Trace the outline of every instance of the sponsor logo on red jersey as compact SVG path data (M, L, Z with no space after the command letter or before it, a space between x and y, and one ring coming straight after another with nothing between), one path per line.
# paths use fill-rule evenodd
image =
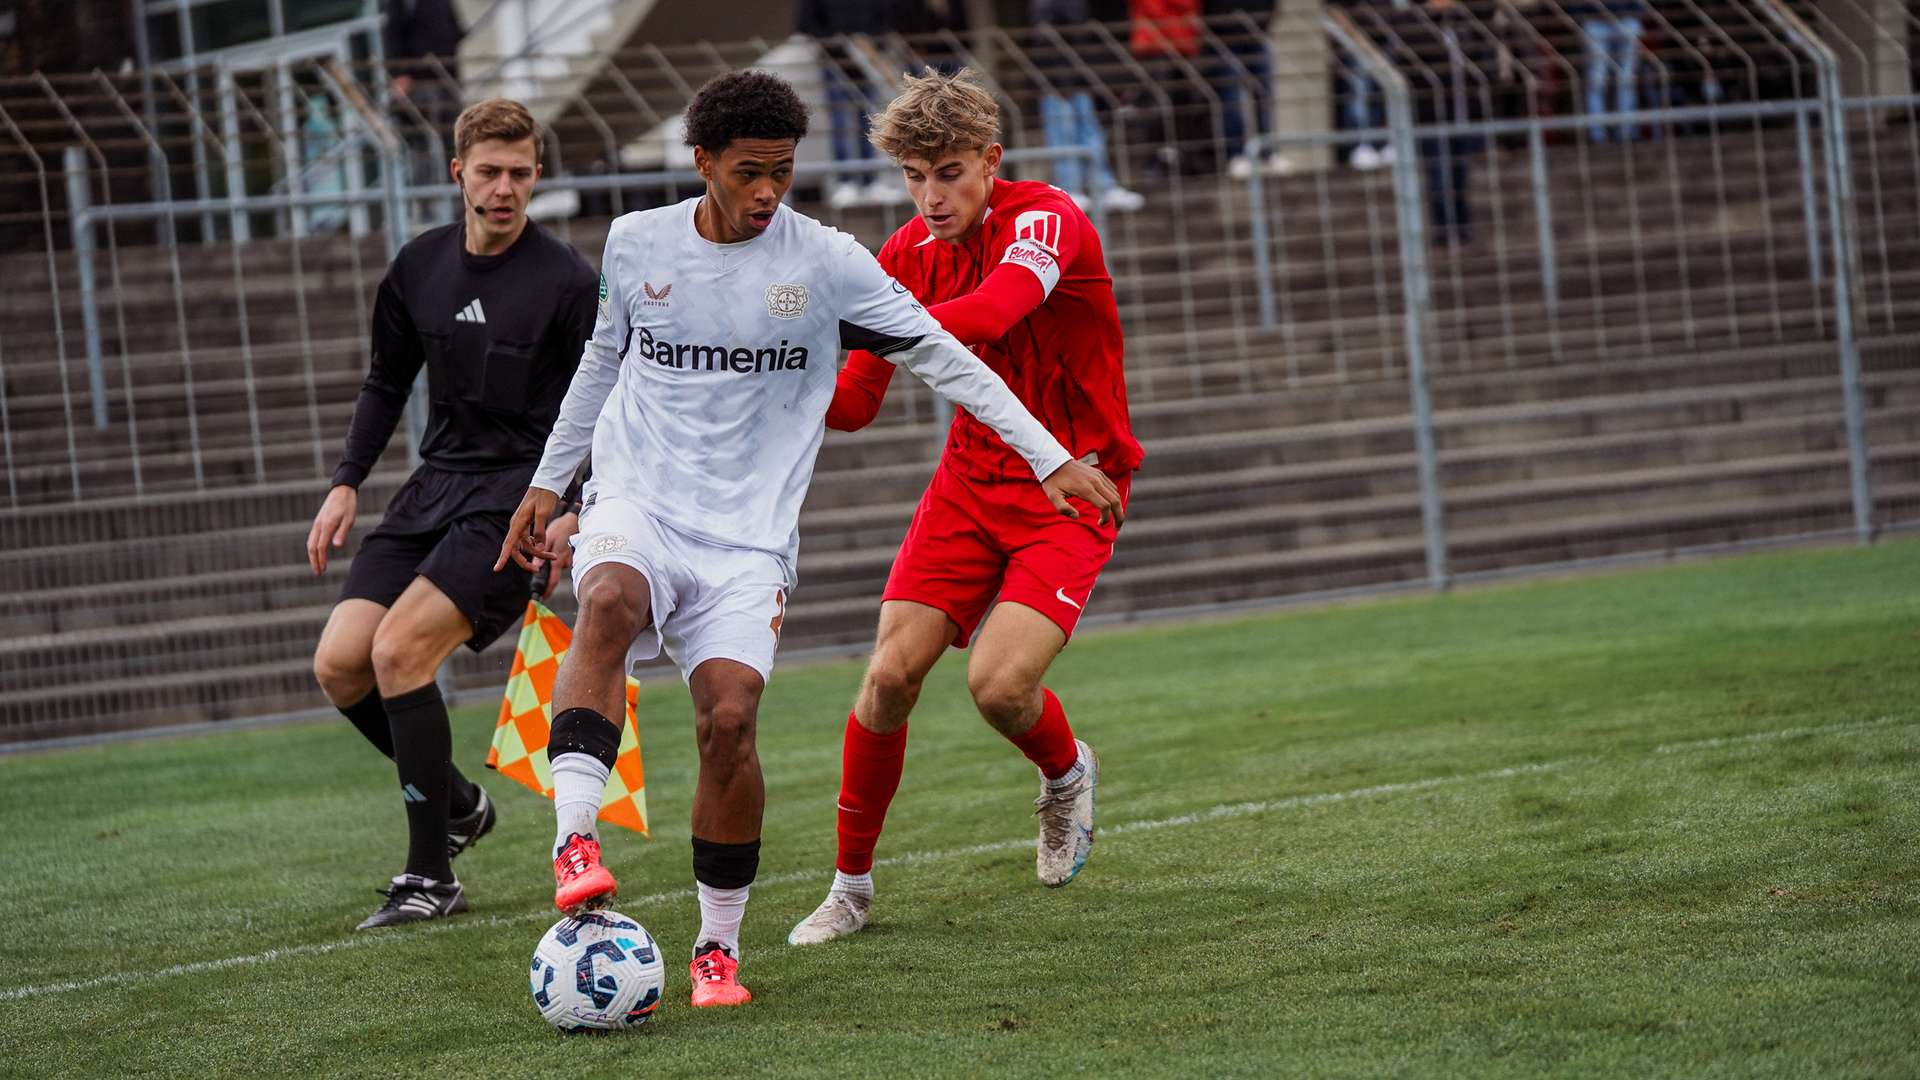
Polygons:
M1059 215L1053 211L1036 210L1021 212L1015 219L1015 240L1032 240L1052 252L1058 253L1061 237L1062 223Z

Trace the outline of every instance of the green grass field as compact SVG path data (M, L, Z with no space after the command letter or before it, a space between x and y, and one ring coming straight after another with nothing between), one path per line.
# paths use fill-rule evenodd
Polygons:
M914 720L905 780L882 843L875 925L854 940L801 950L784 933L819 900L831 870L840 731L860 670L852 663L783 670L766 695L760 742L770 793L762 872L747 918L743 976L757 1000L740 1012L690 1010L684 957L696 924L686 820L694 753L684 689L655 679L642 693L642 726L656 839L610 837L623 903L668 949L668 1002L648 1027L608 1038L562 1038L540 1022L526 990L526 958L551 920L548 805L496 777L501 827L458 864L475 912L431 927L353 934L405 846L392 773L343 721L0 758L0 1074L25 1076L338 1074L362 1076L1003 1075L1920 1075L1920 542L1807 551L1247 618L1091 634L1064 655L1051 682L1103 762L1099 845L1078 882L1049 892L1032 875L1032 769L970 712L958 657L942 663ZM491 732L491 708L456 717L459 761L476 774Z

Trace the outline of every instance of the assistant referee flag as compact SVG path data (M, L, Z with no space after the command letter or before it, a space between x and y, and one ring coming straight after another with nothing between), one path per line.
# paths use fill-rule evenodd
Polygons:
M554 793L547 752L552 716L552 694L555 677L571 641L571 630L564 620L536 600L529 600L486 765L551 799ZM626 679L626 714L619 747L598 815L600 819L650 836L646 807L643 770L636 715L639 682L630 676Z

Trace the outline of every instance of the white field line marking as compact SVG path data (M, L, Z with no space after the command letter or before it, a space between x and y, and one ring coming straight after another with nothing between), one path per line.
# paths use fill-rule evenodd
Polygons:
M333 953L382 944L412 942L431 935L519 924L554 918L551 908L537 911L439 923L398 933L368 933L334 941L267 950L256 954L179 964L153 970L117 973L88 979L17 987L0 991L0 1001L15 1001L70 992L87 991ZM1383 784L1337 792L1311 794L1220 805L1205 810L1162 818L1125 822L1101 829L1102 836L1123 835L1385 796L1548 773L1606 760L1598 757L1583 757L1486 771ZM1785 729L1738 736L1716 737L1657 746L1653 752L1659 754L1762 742L1794 737L1863 732L1895 723L1893 716L1871 721ZM962 858L1032 847L1033 839L1021 838L937 851L908 853L875 861L877 866L904 866ZM695 889L685 888L623 899L622 907L634 908L695 897ZM817 870L789 872L760 878L754 884L764 887L818 880L826 875Z
M1871 730L1894 723L1895 717L1887 716L1868 721L1841 723L1818 726L1790 728L1739 736L1716 737L1656 746L1653 753L1669 754L1701 749L1709 749L1738 744L1745 744L1827 734L1856 733Z

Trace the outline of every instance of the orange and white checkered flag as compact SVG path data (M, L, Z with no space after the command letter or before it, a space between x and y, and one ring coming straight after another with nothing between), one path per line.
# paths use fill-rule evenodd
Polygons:
M529 601L486 765L550 799L554 791L547 752L553 710L552 695L555 676L571 640L571 630L564 620L536 600ZM650 837L636 714L639 683L629 675L626 682L626 715L619 747L598 817Z

